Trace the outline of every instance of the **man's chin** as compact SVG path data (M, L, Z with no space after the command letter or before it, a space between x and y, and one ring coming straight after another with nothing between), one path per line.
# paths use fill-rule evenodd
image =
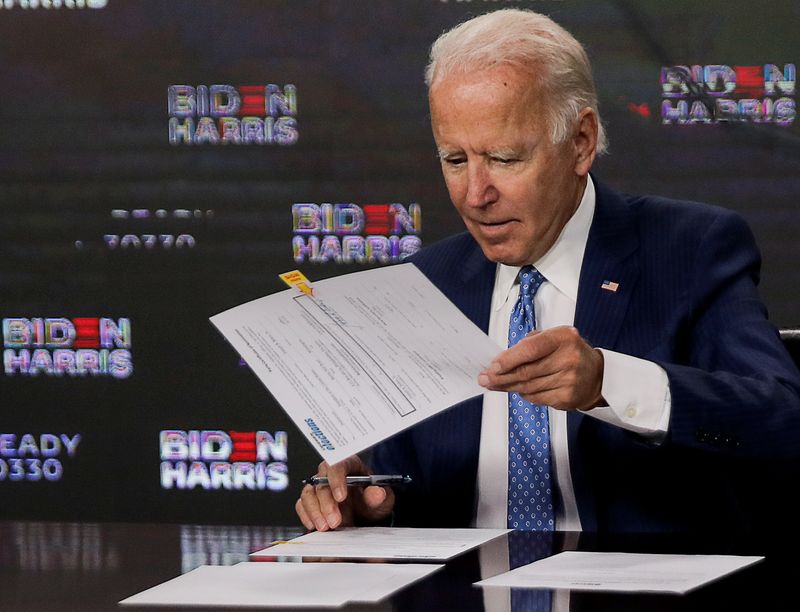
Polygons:
M494 245L483 242L478 242L486 258L492 262L499 263L510 266L521 266L527 264L527 254L512 248L508 245Z

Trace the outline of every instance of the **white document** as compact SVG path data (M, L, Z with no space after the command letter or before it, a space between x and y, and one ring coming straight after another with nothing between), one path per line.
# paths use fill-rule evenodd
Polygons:
M122 605L199 606L207 607L224 606L275 608L300 607L340 607L350 602L376 602L440 569L441 565L419 564L313 563L242 563L232 566L202 566L188 573L118 602Z
M506 529L439 529L372 527L351 527L330 531L309 533L287 542L278 544L253 553L250 557L302 557L347 558L410 559L446 561L510 531Z
M502 350L454 305L411 263L353 273L313 283L313 297L291 289L249 302L214 316L211 321L235 348L325 460L332 464L363 450L455 404L485 392L477 383L477 375Z
M587 591L649 592L683 594L763 559L757 556L646 554L567 551L532 563L475 584L484 587L512 587L554 589L567 589Z

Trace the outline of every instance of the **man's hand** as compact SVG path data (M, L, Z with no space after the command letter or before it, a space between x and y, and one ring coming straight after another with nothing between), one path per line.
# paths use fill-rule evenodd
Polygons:
M323 461L318 467L317 476L328 476L330 486L316 485L305 485L299 498L296 503L296 511L303 525L310 530L324 531L342 526L352 526L356 520L360 522L377 522L386 518L391 514L395 501L394 493L390 487L368 486L359 486L347 487L345 479L347 475L369 475L370 471L359 457L352 456L336 464L330 465Z
M532 403L545 405L564 410L576 409L585 410L606 404L601 395L604 363L602 353L587 344L574 327L563 326L530 333L513 347L501 352L479 376L478 383L490 390L516 392Z

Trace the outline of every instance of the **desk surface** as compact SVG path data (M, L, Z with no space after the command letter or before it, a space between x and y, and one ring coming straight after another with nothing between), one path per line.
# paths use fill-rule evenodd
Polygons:
M264 547L273 541L300 535L298 528L137 524L0 522L0 611L70 611L135 610L117 606L117 601L203 565L230 565L247 560L248 553ZM596 551L764 555L765 561L684 596L602 594L573 592L559 599L560 610L582 611L741 610L753 612L800 609L797 597L800 563L797 554L799 538L782 535L747 539L723 536L605 535L556 533L543 542L554 553L569 549ZM509 546L506 536L449 562L443 570L375 606L352 606L346 610L456 610L460 612L494 610L494 604L485 604L483 590L472 586L486 571L487 546ZM508 535L518 544L541 550L543 534L516 532Z

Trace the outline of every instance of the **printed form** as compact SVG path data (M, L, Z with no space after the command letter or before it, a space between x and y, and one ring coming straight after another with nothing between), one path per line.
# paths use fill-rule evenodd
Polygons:
M477 382L478 373L502 350L452 303L411 263L357 272L313 283L313 295L290 289L237 306L209 319L235 348L327 463L334 463L359 452L431 416L485 391Z
M245 607L286 609L295 607L338 608L352 602L377 602L441 569L442 565L420 564L314 563L246 563L229 566L201 566L185 574L120 601L119 605L187 607Z
M419 559L439 561L447 561L490 540L507 533L511 529L431 528L362 527L345 527L330 531L322 532L314 531L285 542L276 543L270 547L251 553L250 558L269 557L367 558L386 559Z
M476 583L479 587L499 587L553 589L568 589L577 591L642 592L684 594L729 574L761 561L764 557L756 556L694 555L566 551Z

